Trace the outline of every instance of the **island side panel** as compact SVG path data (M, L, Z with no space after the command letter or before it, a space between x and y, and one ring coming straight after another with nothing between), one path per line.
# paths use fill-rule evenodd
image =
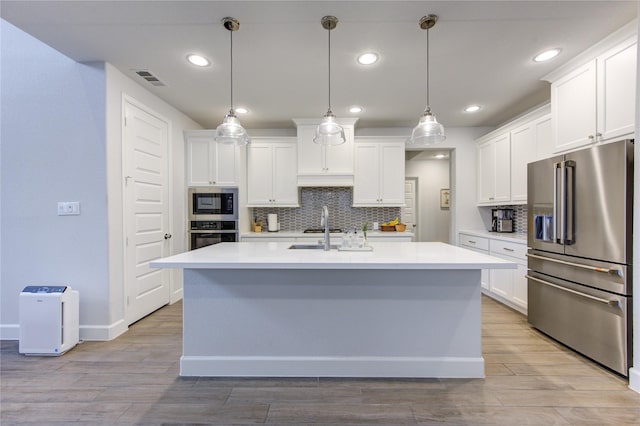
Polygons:
M481 352L480 270L240 270L184 269L183 355L181 361L181 376L285 376L328 377L484 377L484 362Z

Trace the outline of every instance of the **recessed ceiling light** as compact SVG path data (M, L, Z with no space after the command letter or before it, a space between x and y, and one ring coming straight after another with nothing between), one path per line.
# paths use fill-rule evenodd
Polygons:
M533 59L534 62L540 62L549 60L555 57L561 52L561 48L556 48L548 50L547 50L536 55Z
M243 107L238 107L234 109L234 111L240 114L245 114L249 112L249 110L247 108Z
M478 105L470 105L463 110L466 112L471 113L479 111L482 108Z
M212 63L205 57L197 54L191 54L187 55L187 60L192 64L197 66L204 67L208 66Z
M368 53L361 54L357 59L358 63L362 64L363 65L369 65L373 64L378 61L379 56L378 55L378 54L372 52L368 52Z
M444 154L436 154L438 155L434 155L434 158L438 159L442 159L448 157Z
M353 106L349 108L349 112L352 113L359 113L363 111L362 107L357 106Z

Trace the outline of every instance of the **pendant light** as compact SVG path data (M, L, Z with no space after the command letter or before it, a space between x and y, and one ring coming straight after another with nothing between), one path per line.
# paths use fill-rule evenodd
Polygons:
M324 145L337 145L345 143L346 139L343 127L338 124L335 116L331 110L331 30L337 26L338 19L333 16L324 16L321 20L321 24L324 29L328 30L328 110L321 122L317 127L315 136L313 139L313 143Z
M444 128L442 124L438 123L436 117L431 111L429 100L429 29L435 25L438 19L437 15L430 14L421 18L419 22L420 28L426 31L426 107L424 112L418 123L412 132L411 137L407 143L414 146L429 146L443 141L447 138L444 134Z
M222 19L223 26L230 32L230 106L230 110L225 116L223 121L216 129L215 141L219 143L245 145L249 143L249 139L246 131L240 123L233 108L233 32L239 30L239 21L231 17L226 17Z

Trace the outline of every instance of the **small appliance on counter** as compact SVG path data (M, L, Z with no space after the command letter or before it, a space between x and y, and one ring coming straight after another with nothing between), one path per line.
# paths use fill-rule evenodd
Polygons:
M269 232L277 232L279 229L278 219L278 215L276 214L268 214L267 221L267 228Z
M514 232L514 226L513 222L514 214L514 209L492 209L492 227L491 231L494 232L509 233Z

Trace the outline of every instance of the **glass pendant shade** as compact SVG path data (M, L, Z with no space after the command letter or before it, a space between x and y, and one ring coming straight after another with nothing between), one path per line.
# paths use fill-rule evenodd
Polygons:
M231 106L229 111L225 116L222 123L216 128L215 141L219 143L245 145L249 143L250 141L246 131L242 126L233 109L233 32L239 30L240 23L234 18L230 17L226 17L222 19L223 26L229 31L230 35L230 102Z
M438 19L437 15L430 14L421 18L419 22L420 29L426 30L426 108L418 123L413 130L410 138L408 144L414 146L428 146L436 144L445 140L444 129L443 125L438 122L435 116L431 111L429 101L429 29L434 26Z
M409 143L413 145L417 145L426 146L436 144L445 140L444 129L443 125L439 123L428 107L416 126L414 127Z
M215 141L224 144L249 144L249 138L245 129L241 125L233 109L231 109L225 116L223 122L216 128Z
M331 110L331 32L337 25L338 19L333 16L324 16L321 20L321 24L324 29L328 31L328 104L329 104L327 113L323 116L322 120L316 129L315 137L313 139L314 143L322 145L339 145L346 142L345 133L343 127L338 124L335 116Z
M346 142L345 132L342 126L337 123L335 115L329 110L325 115L320 123L317 127L315 136L313 139L314 143L325 145L338 145Z

